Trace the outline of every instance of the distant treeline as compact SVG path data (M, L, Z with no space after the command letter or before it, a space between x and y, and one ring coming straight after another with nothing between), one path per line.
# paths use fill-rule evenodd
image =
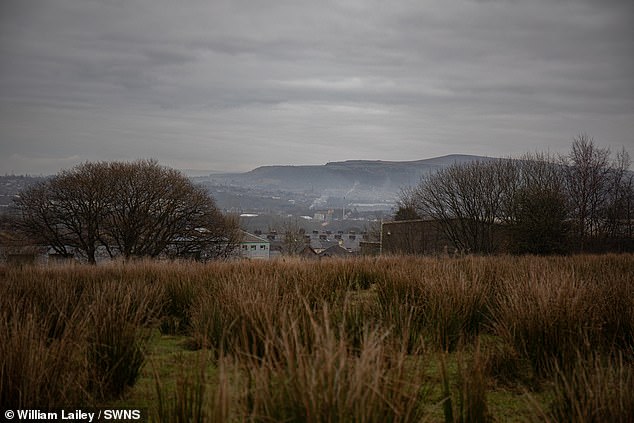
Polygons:
M592 138L583 134L574 139L569 154L555 157L544 153L527 154L518 159L503 159L458 163L423 177L416 187L402 189L395 220L426 218L435 220L446 237L459 251L489 254L502 251L518 253L547 254L586 251L634 251L634 174L629 170L630 158L625 149L612 156L610 149L597 147ZM501 229L507 236L499 237Z

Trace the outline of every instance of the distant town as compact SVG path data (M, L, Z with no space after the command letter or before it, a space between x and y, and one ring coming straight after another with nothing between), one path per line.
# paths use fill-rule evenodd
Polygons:
M331 162L324 165L306 166L266 166L244 173L215 174L189 177L196 184L204 187L215 200L218 208L226 214L239 217L240 227L248 233L275 237L277 242L290 227L296 227L306 234L314 234L331 242L340 238L350 240L350 236L372 239L369 233L376 232L380 222L394 215L398 194L403 187L416 185L422 175L455 162L462 162L484 158L476 156L454 155L410 162L360 161ZM31 185L47 179L43 176L0 175L0 212L7 212L18 193ZM359 252L359 243L349 243L344 246L348 251Z
M265 166L243 173L211 174L204 176L188 176L174 171L192 190L179 201L189 202L195 192L202 192L210 207L225 221L227 233L214 236L209 229L218 226L195 223L187 234L176 234L161 249L163 255L185 257L207 260L217 256L240 256L250 259L267 259L288 255L316 258L353 255L396 254L532 253L555 254L576 251L630 251L634 246L632 242L632 173L627 160L609 162L610 151L596 148L591 139L581 138L572 145L590 154L573 156L573 163L538 156L515 160L463 155L453 155L417 161L399 162L357 160L306 166ZM11 222L14 199L23 202L20 193L38 182L49 183L46 176L0 175L0 214ZM574 190L584 173L585 157L605 159L600 171L605 175L595 190L601 202L590 203ZM121 246L110 245L99 238L100 245L92 252L93 262L115 257ZM194 243L213 236L214 253L197 247L190 251ZM155 161L129 163L161 172L168 172ZM75 255L62 244L59 251L39 251L36 255ZM580 213L572 204L591 204ZM427 191L408 190L423 182ZM125 184L135 184L146 179L133 177ZM478 204L474 210L460 208L462 204ZM20 244L7 234L6 245ZM38 236L38 231L27 225L26 230ZM160 182L159 187L171 186L170 182ZM115 200L105 200L107 204L120 204ZM117 174L107 180L119 181ZM421 203L427 208L420 215ZM157 233L155 227L147 233ZM44 216L46 225L50 217Z

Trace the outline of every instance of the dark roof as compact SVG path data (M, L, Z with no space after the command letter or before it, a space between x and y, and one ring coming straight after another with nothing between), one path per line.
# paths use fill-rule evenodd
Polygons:
M305 245L298 253L299 256L306 257L317 257L317 252L309 245Z
M310 242L310 246L315 250L324 250L336 245L337 246L339 245L338 241L334 240L311 239Z
M320 253L319 254L320 257L345 257L350 255L351 253L349 251L337 244L330 247L326 249Z

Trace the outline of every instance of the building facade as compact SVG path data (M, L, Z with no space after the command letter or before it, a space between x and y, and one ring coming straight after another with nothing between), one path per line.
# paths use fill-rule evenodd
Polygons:
M271 245L268 240L244 231L240 245L239 251L242 258L258 260L268 260L270 257L270 249Z
M444 234L439 224L434 220L407 220L403 221L399 221L383 222L381 230L381 254L424 254L431 255L435 254L452 253L454 248L452 243Z

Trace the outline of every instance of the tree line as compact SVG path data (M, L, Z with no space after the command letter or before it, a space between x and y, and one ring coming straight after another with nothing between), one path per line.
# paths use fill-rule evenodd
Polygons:
M193 258L203 260L230 255L238 243L239 233L237 222L221 213L214 200L202 187L196 186L179 171L161 166L154 160L139 160L132 162L88 162L62 172L23 191L15 201L15 213L10 223L13 229L30 242L48 246L63 257L82 256L90 263L95 264L98 250L105 251L108 256L128 259L140 257L154 258L163 255Z
M423 177L417 186L401 190L395 220L426 218L435 220L446 237L461 251L487 254L502 251L539 254L634 249L634 174L629 170L630 158L625 149L613 156L609 148L599 148L587 134L575 137L568 155L554 156L544 153L526 154L518 159L492 159L452 165Z

